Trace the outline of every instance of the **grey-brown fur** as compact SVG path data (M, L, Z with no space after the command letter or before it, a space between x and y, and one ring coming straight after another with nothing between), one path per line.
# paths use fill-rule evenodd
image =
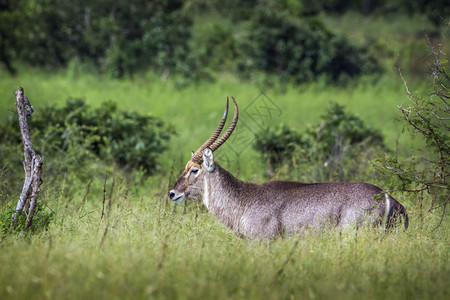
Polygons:
M405 227L407 227L407 217L404 207L392 197L388 196L390 208L386 218L386 194L378 187L365 183L320 183L308 184L286 181L272 181L261 184L247 183L236 178L218 164L213 161L212 151L209 158L204 156L204 162L197 172L197 177L187 176L190 170L185 171L175 185L173 191L180 193L187 193L185 199L203 198L203 202L211 214L239 235L251 238L261 237L270 238L285 234L291 234L303 229L311 227L316 228L328 225L342 227L365 225L378 225L384 222L387 227L392 226L396 216L401 215L405 218ZM206 171L207 163L213 164L213 171Z
M238 119L238 109L236 101L232 98L235 110L233 120L227 130L219 139L215 141L224 126L228 110L228 99L224 115L215 132L192 156L173 188L169 193L169 197L175 202L180 202L185 200L202 198L205 206L219 220L238 234L251 238L262 237L271 238L286 234L291 234L310 227L319 228L323 226L334 226L341 227L384 224L387 229L395 224L399 217L403 217L406 229L408 225L408 217L405 209L400 203L377 187L366 183L318 183L308 184L286 181L273 181L262 184L247 183L236 178L214 161L213 151L222 145L231 134L235 127Z

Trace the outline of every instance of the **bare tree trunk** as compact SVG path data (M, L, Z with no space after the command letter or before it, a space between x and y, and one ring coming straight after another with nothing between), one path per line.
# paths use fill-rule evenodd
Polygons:
M25 173L25 178L23 188L16 208L16 212L13 216L14 223L18 214L26 213L27 217L25 228L26 230L31 226L40 189L42 182L41 177L43 161L41 157L35 153L30 139L30 135L27 122L27 117L31 115L34 111L28 98L24 95L24 91L22 87L20 87L15 93L17 110L22 140L24 147L24 160L23 165Z

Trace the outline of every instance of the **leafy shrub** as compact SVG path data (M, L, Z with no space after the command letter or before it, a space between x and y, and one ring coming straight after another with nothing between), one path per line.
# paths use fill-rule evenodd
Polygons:
M202 62L202 65L221 70L226 68L230 69L231 65L237 56L236 43L230 28L227 28L219 24L212 23L203 30L202 36L198 38L197 44L199 44L198 50L199 49Z
M283 163L289 162L292 157L297 146L301 144L301 136L285 125L282 125L276 128L268 127L256 136L256 140L253 146L255 150L261 153L262 157L268 164L268 170L269 174L273 174L274 168L278 167Z
M364 144L368 147L375 146L380 146L384 148L383 137L379 130L375 129L369 125L366 125L363 120L356 116L345 111L343 106L335 103L321 116L321 122L317 125L307 129L303 136L303 140L306 141L304 149L308 152L309 156L314 157L322 156L327 160L342 156L348 147Z
M162 72L182 73L188 76L195 74L195 64L189 61L191 49L188 44L192 22L189 16L182 11L183 1L168 1L164 0L148 1L117 1L113 0L91 1L82 0L70 1L48 0L19 0L7 2L6 8L0 9L0 18L4 20L5 28L0 26L0 48L3 54L0 59L9 66L12 59L18 58L32 65L46 67L55 67L66 66L74 57L87 64L93 64L95 69L108 73L115 78L132 74L137 71L149 68ZM190 73L185 71L188 64Z
M14 71L12 62L19 60L35 66L56 68L69 66L74 61L83 65L90 70L116 77L128 76L150 69L159 73L165 78L170 74L182 74L178 80L191 81L211 77L205 72L207 68L236 71L245 78L253 70L279 75L283 78L293 77L298 83L322 77L328 81L344 81L348 78L379 72L380 68L366 48L353 45L345 38L334 35L315 19L308 19L303 16L308 5L295 1L251 0L242 2L236 1L169 1L165 0L147 1L104 0L98 1L17 0L8 2L0 7L0 60L10 72ZM190 10L221 14L228 20L239 25L220 26L216 24L193 37Z
M397 1L383 1L379 7L377 7L379 11L384 13L388 12L401 13L407 13L411 15L418 14L422 14L428 17L428 19L432 22L437 26L441 25L444 18L448 18L450 14L450 7L447 0L435 0L431 1L423 0L416 1L400 0Z
M320 123L307 129L302 133L297 133L285 125L277 129L268 128L259 133L256 137L254 148L261 153L263 160L267 162L269 166L268 170L270 175L272 168L279 168L283 163L298 164L302 165L302 170L308 172L305 166L309 166L313 169L328 169L334 179L345 179L356 176L361 164L367 161L366 157L371 156L376 149L386 151L381 133L377 130L364 123L362 119L345 111L343 106L334 103L321 117ZM327 179L324 173L318 172L308 180L322 180Z
M446 208L450 201L449 193L450 185L450 141L449 128L450 112L448 100L450 96L450 77L447 71L448 62L442 49L445 45L444 41L448 36L448 30L443 35L444 40L435 46L431 46L431 62L430 67L431 87L428 94L422 95L417 92L411 92L405 82L407 95L410 100L408 106L399 107L406 130L410 132L412 136L423 141L427 148L415 149L411 157L401 158L392 155L388 155L379 158L377 168L382 171L391 189L420 193L426 191L430 196L429 211L439 208L443 208L442 218L446 213ZM419 199L424 199L422 194Z
M44 167L46 176L54 177L61 176L68 172L81 173L84 165L94 169L98 164L93 162L102 162L116 165L127 170L140 170L147 174L153 174L157 169L158 156L166 149L168 142L173 131L162 123L160 119L149 116L143 116L136 112L120 111L114 103L108 102L95 109L88 106L82 99L69 99L63 107L50 106L42 109L32 115L28 122L32 136L31 139L36 150L45 159ZM4 161L16 162L16 166L20 166L22 148L20 139L20 135L16 116L11 116L8 121L0 126L0 138L3 142L0 146L1 152L7 154ZM87 170L91 172L96 170Z
M323 12L336 13L341 14L347 11L355 11L366 14L394 13L423 14L430 18L428 19L438 25L442 23L442 17L448 16L450 12L448 1L444 0L435 0L431 1L427 0L410 1L408 0L386 1L359 1L337 0L318 0L316 1L300 0L301 5L303 9L302 13L305 15L314 15Z
M334 0L319 0L315 1L299 0L303 8L303 15L315 15L323 11L328 12L341 13L347 10L351 10L359 7L359 1Z
M242 48L245 52L244 60L247 68L252 68L279 75L288 75L292 77L298 82L304 82L319 78L334 82L361 75L380 72L381 70L374 58L369 55L367 49L353 45L343 37L337 36L328 31L322 23L315 19L300 19L290 16L288 12L274 9L270 5L266 6L260 5L255 10L254 15L251 20L248 38Z

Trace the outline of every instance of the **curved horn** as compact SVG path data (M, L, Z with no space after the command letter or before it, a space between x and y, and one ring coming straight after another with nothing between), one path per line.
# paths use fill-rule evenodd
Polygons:
M232 99L234 106L234 117L227 130L222 136L211 145L210 148L213 152L216 150L227 140L234 130L236 126L238 119L238 117L239 113L237 104L233 96Z
M225 124L227 118L228 112L229 103L229 99L227 98L225 110L222 118L216 129L207 141L201 146L200 146L196 152L192 154L191 160L200 164L202 163L202 154L203 150L211 145L219 136Z

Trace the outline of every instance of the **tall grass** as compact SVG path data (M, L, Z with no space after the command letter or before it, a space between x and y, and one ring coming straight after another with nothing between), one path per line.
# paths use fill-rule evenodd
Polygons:
M448 279L450 275L450 236L448 219L438 230L432 230L439 220L434 214L426 214L423 220L419 220L417 212L411 211L411 227L406 231L399 229L386 234L379 228L343 231L311 231L284 239L248 241L237 237L193 202L174 207L166 205L164 187L148 188L145 196L129 194L125 185L117 183L111 199L111 209L102 220L102 193L91 193L81 210L82 195L68 199L56 196L46 199L57 215L49 230L30 236L18 237L13 235L3 236L0 242L0 299L140 299L144 298L161 299L345 299L449 299ZM112 178L106 184L108 195Z

